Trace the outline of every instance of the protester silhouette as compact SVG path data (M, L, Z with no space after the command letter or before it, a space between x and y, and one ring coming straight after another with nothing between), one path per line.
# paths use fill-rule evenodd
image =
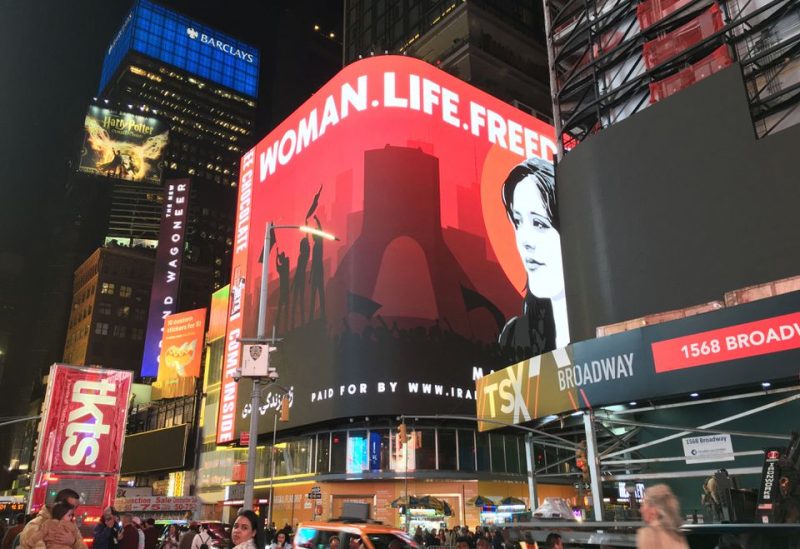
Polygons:
M290 321L290 327L295 327L295 312L299 306L300 314L300 323L305 325L305 295L306 273L310 252L310 245L308 241L308 237L304 237L300 242L299 251L293 284L293 290Z
M311 283L310 306L310 318L312 321L315 317L315 298L318 298L320 309L320 318L324 318L325 314L324 266L323 263L323 237L314 234L313 238L314 244L311 259ZM321 223L315 214L314 219L318 229L322 230Z
M276 323L277 330L280 331L281 326L287 327L289 319L290 276L290 260L285 253L277 249L276 266L279 276L279 299Z

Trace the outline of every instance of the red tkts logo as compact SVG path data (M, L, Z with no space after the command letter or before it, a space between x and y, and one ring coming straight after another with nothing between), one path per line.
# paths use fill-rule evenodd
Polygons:
M774 450L767 452L766 457L769 460L778 460L780 457L780 452L775 450Z
M72 404L78 403L78 407L70 411L68 418L69 422L65 431L65 441L62 450L62 459L67 465L74 466L81 464L89 466L95 463L98 457L100 447L99 438L103 435L108 435L110 431L110 422L104 422L104 414L100 406L115 408L116 402L115 390L117 385L106 380L99 381L77 381L73 387L72 396Z

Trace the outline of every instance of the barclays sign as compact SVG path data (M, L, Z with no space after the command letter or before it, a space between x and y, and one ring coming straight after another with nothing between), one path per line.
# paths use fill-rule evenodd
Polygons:
M221 40L211 37L204 33L198 31L192 27L186 27L186 33L191 40L198 40L202 43L215 48L227 54L243 60L249 63L253 63L255 60L255 56L251 53L235 47Z

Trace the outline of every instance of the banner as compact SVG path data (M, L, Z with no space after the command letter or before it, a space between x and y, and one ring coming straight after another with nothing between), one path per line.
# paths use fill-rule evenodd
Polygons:
M203 308L169 315L165 320L160 359L159 380L182 377L199 377L205 331L205 322L207 309Z
M190 179L167 180L165 187L165 197L159 233L159 242L157 248L145 338L145 343L140 376L145 377L154 377L158 375L165 318L176 311L180 281L186 225L189 208Z
M247 427L250 406L239 401L233 376L240 360L239 338L255 338L263 259L269 263L267 330L282 339L272 357L282 384L290 389L290 427L344 416L468 410L474 406L473 368L497 369L529 355L550 351L569 342L552 159L555 148L554 128L422 61L402 56L380 56L353 63L344 69L242 158L218 440L226 443ZM273 393L259 410L261 433L270 430L281 394ZM271 237L271 250L261 250L268 221L280 226ZM329 240L311 229L335 235L340 240Z
M169 127L166 123L155 118L115 111L110 109L93 105L89 107L85 120L85 133L78 168L79 172L95 175L114 177L125 180L161 184L161 164L168 140Z
M114 505L117 510L121 512L153 512L176 511L195 511L198 505L198 499L192 496L180 497L171 497L151 496L141 497L128 497L116 498Z
M196 378L199 378L204 345L206 309L204 308L169 315L165 318L157 381L153 384L155 399L174 398L190 394L195 390Z
M797 377L800 357L800 323L796 311L800 309L800 291L605 337L574 343L564 348L528 359L480 378L476 381L477 414L480 430L486 430L521 423L544 416L634 401L648 401L667 397L742 387L761 388L761 382ZM716 439L712 436L697 439Z
M68 477L85 480L84 484L99 494L92 497L97 500L112 501L115 492L121 461L133 373L126 371L68 366L54 363L49 374L35 468L35 484L30 503L32 509L38 508L45 503L48 496L48 487ZM110 496L104 492L109 485L111 490ZM104 483L106 479L111 479L110 484Z

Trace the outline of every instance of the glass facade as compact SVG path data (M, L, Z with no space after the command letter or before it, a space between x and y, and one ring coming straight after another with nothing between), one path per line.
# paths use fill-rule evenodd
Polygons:
M147 0L138 0L110 45L104 61L99 88L102 92L127 53L131 49L207 80L252 97L257 97L260 55L257 49L234 38L158 5Z
M429 471L481 473L503 473L521 475L525 473L524 439L520 435L493 433L478 433L470 429L440 428L428 427L409 431L407 444L399 445L396 431L385 428L371 429L366 428L321 432L277 443L273 452L271 443L257 448L256 478L260 482L270 477L273 456L275 463L275 476L279 478L312 474L320 475L333 474L359 475L369 473L392 472L396 473ZM198 473L201 487L205 489L230 481L234 465L246 460L246 448L202 453ZM537 466L544 465L543 449L537 448L540 461ZM564 456L547 456L551 463Z

